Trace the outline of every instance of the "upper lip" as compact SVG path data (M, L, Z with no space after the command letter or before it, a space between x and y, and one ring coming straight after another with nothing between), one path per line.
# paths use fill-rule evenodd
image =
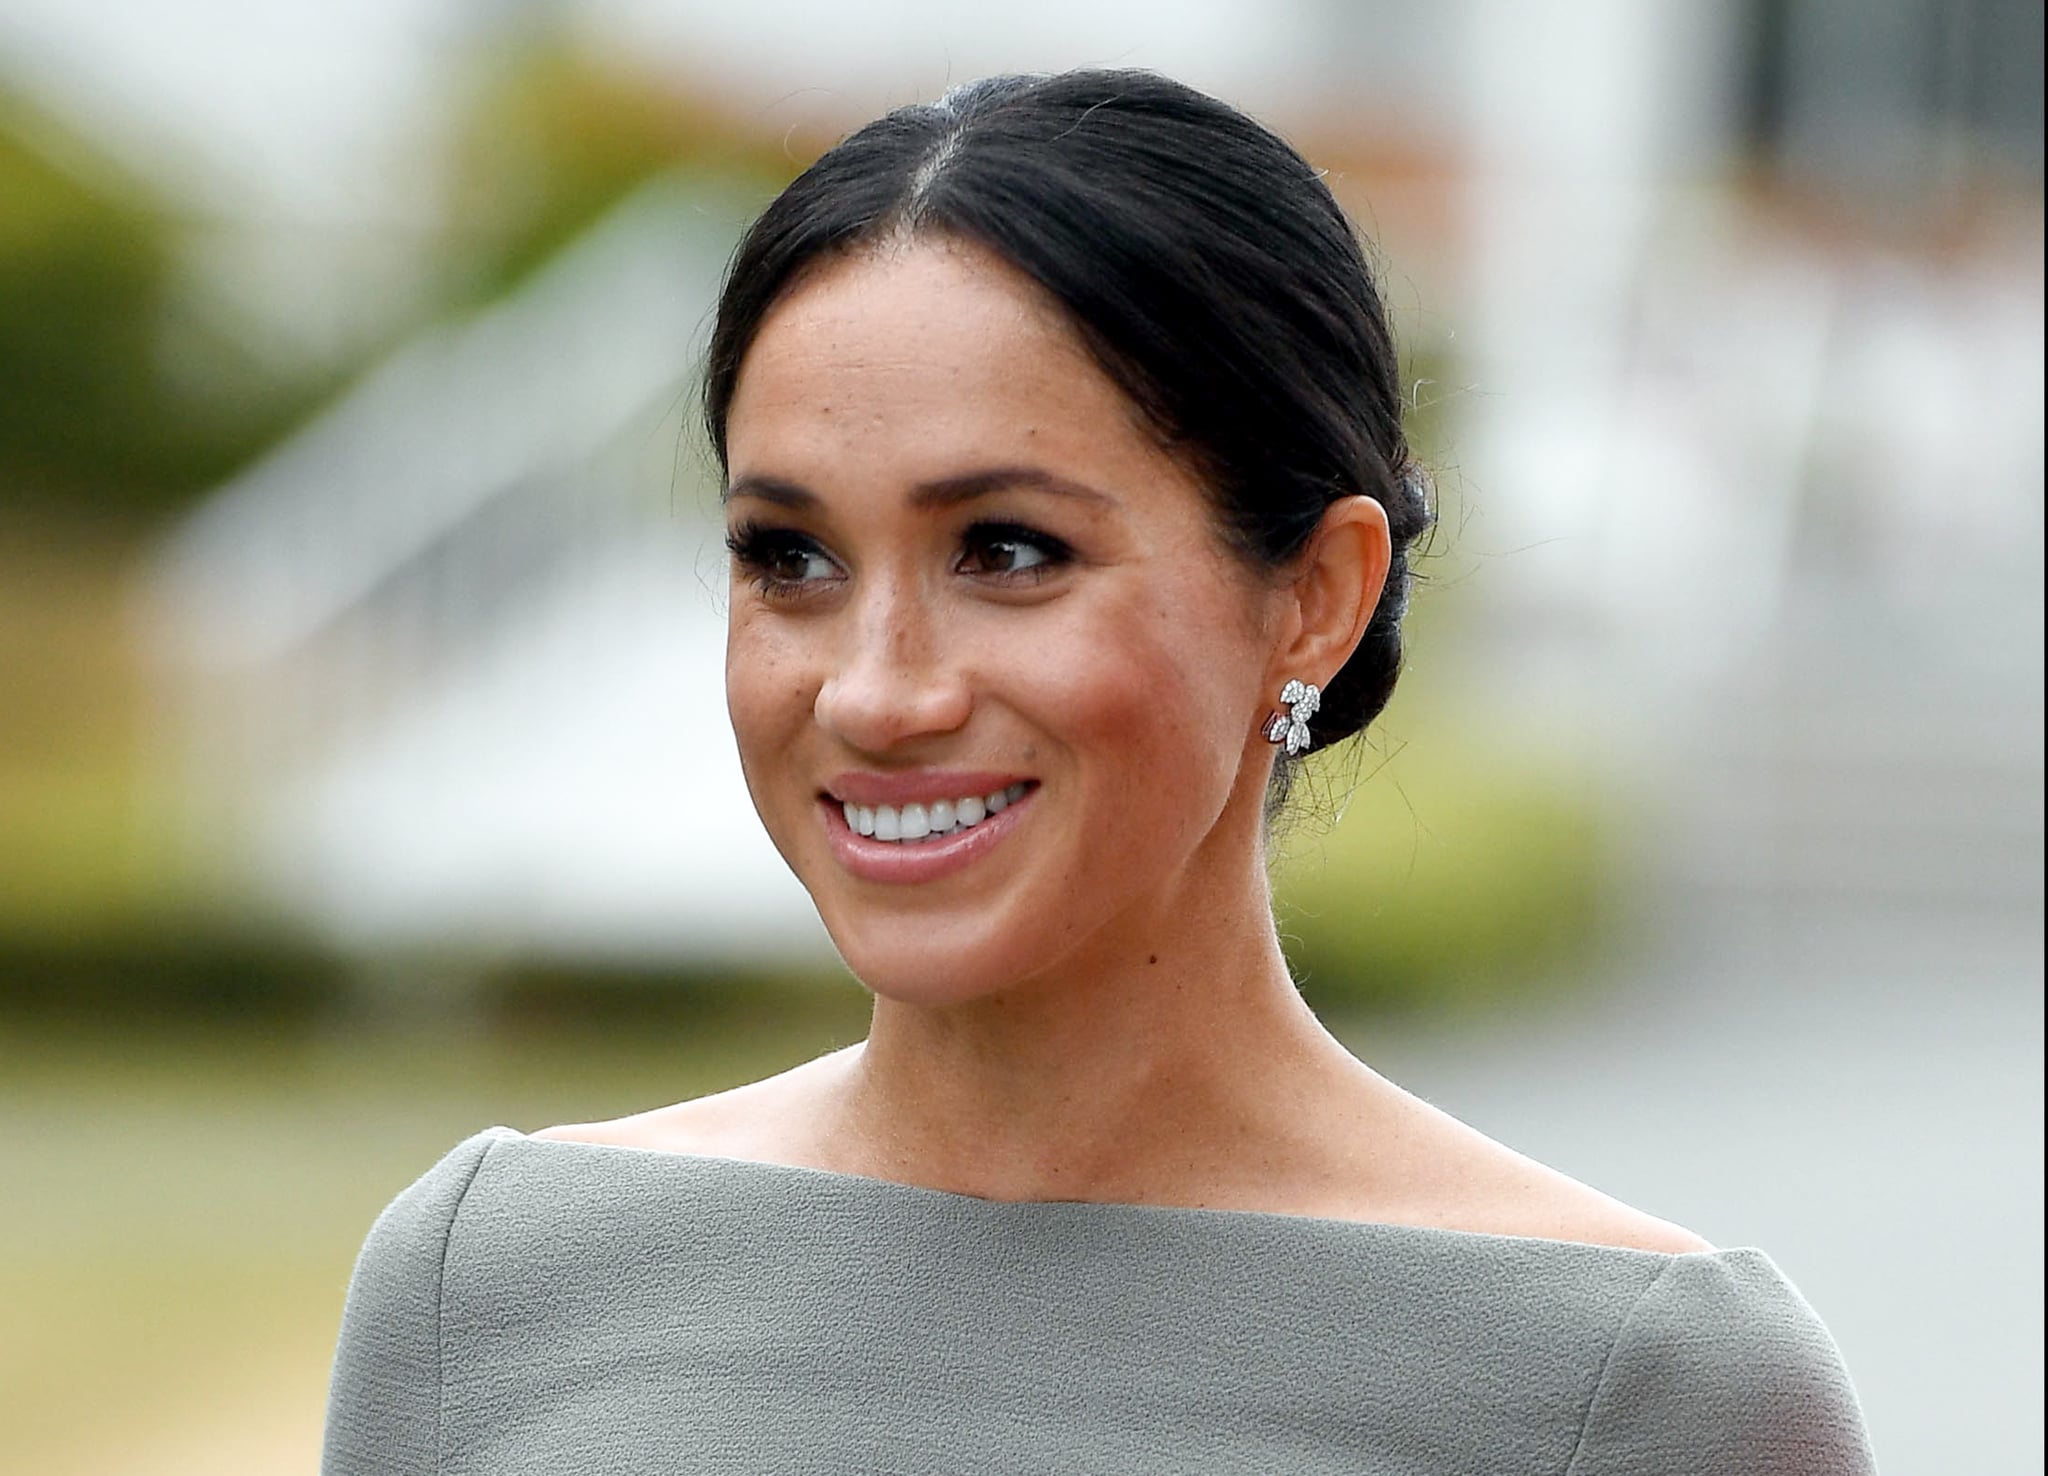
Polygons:
M919 769L893 772L851 771L834 776L826 786L829 797L843 803L898 806L988 795L1016 783L1027 782L1025 776L997 771Z

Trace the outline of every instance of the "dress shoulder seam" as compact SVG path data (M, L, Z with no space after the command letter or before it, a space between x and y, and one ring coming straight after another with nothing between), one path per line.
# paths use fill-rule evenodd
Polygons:
M493 1148L500 1139L494 1133L487 1140L471 1166L450 1208L444 1228L436 1274L434 1347L435 1369L435 1421L434 1470L443 1468L446 1448L446 1406L445 1351L443 1332L445 1320L447 1266L455 1225L468 1196Z
M1608 1383L1615 1359L1632 1323L1641 1309L1678 1263L1679 1258L1674 1256L1646 1283L1617 1322L1613 1336L1581 1418L1579 1430L1571 1452L1561 1472L1561 1476L1574 1476L1585 1448L1594 1416Z

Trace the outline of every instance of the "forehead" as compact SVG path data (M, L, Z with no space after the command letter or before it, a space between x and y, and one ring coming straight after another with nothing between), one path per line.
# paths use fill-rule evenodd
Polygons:
M1083 464L1110 481L1178 472L1122 391L1106 376L1042 288L991 253L971 244L940 238L890 244L827 260L804 275L769 311L742 364L726 426L733 474L797 472L783 462L834 459L850 473L849 455L880 460L896 473L920 478L953 474L964 464L1025 461L1078 475Z

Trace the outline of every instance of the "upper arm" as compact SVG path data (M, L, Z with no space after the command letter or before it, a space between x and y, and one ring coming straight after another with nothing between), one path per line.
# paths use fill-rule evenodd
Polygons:
M1810 1306L1759 1251L1676 1256L1640 1298L1618 1333L1566 1476L1621 1476L1625 1473L1682 1472L1695 1476L1874 1476L1875 1466L1854 1389L1833 1340Z
M440 1312L443 1263L456 1212L494 1142L488 1132L466 1140L394 1200L376 1220L357 1259L347 1296L330 1388L322 1468L323 1476L432 1476L438 1462L440 1407Z

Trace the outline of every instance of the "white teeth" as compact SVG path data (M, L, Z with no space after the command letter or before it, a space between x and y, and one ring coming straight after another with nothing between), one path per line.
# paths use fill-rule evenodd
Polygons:
M899 807L886 805L866 806L843 801L842 808L849 829L862 836L890 842L911 842L954 833L973 827L1023 796L1029 786L1017 783L983 796L968 796L955 800L939 800L927 805L912 803Z

